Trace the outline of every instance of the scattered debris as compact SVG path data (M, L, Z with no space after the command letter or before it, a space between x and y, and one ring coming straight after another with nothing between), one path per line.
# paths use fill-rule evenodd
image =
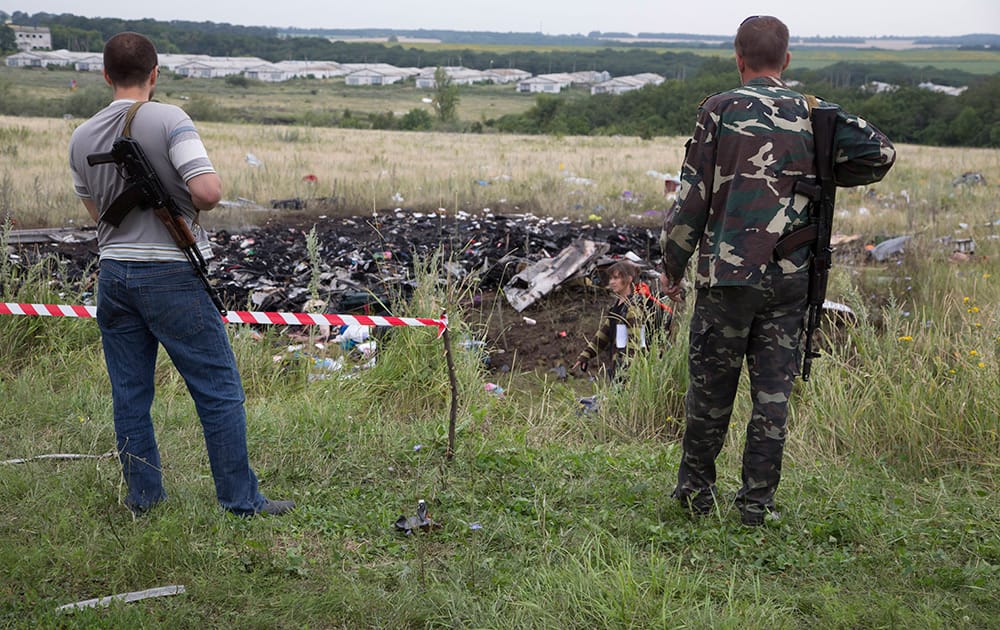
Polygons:
M422 498L418 503L416 515L412 516L401 515L394 523L395 528L399 531L409 535L413 534L417 529L425 532L442 527L439 523L433 521L430 515L425 501Z
M847 235L841 234L835 234L831 236L830 243L832 247L842 246L854 243L861 239L861 234L855 234Z
M484 389L487 393L491 393L497 396L504 396L505 391L502 387L492 382L489 382L484 385Z
M599 404L596 396L580 398L577 402L581 405L578 414L581 415L591 413L597 413L599 410Z
M592 186L596 183L592 179L575 176L575 175L571 173L564 178L567 183L585 186Z
M857 316L853 310L847 305L829 300L824 300L822 308L825 314L836 321L852 325L857 323Z
M128 603L153 598L177 595L185 592L185 585L172 585L133 592L118 594L101 598L95 598L60 606L55 610L60 611L72 611L86 608L107 607L114 601L120 601Z
M561 283L581 269L584 265L611 249L608 245L584 239L578 239L561 251L555 257L542 259L514 276L504 289L508 301L516 311L521 312L540 297L546 295Z
M27 463L32 461L41 460L71 460L94 459L104 459L114 457L116 452L110 451L99 455L87 454L46 454L34 456L26 458L19 458L0 461L0 465L10 465Z
M952 180L952 186L971 185L986 185L986 180L982 173L974 172L967 172Z
M259 225L238 230L219 229L209 233L215 256L209 260L209 275L227 304L259 310L303 312L307 302L315 296L327 304L324 312L375 315L388 314L388 305L408 298L414 287L414 261L431 259L440 252L454 278L477 273L479 289L488 292L498 289L519 271L539 260L552 264L552 255L578 240L582 230L601 252L618 257L630 251L646 253L648 261L659 257L658 233L644 227L614 225L597 226L561 219L523 214L499 215L485 208L481 214L385 210L368 217L322 215L324 199L274 201L302 205L308 216L293 210L280 213L242 198L226 204L228 208L266 212ZM62 232L56 229L11 230L9 244L18 248L16 262L27 266L50 253L69 263L60 271L61 290L83 292L92 283L97 250L95 229L73 229ZM319 264L314 272L305 243L310 229L316 229ZM307 286L314 273L318 273L318 296L312 295Z
M307 198L302 211L270 209L245 199L235 199L228 208L253 211L244 220L257 224L252 227L208 229L215 256L209 260L209 277L233 309L385 315L407 300L416 286L415 262L440 259L439 277L456 278L474 288L462 306L469 309L464 318L475 332L459 346L478 353L491 371L503 374L515 369L554 370L577 352L580 341L593 335L608 304L606 266L623 258L638 263L653 286L659 258L659 211L634 223L620 225L608 219L584 221L519 213L495 213L487 208L474 213L458 210L416 211L392 208L361 216L346 215L338 200ZM277 349L277 366L304 365L313 379L349 378L373 360L377 348L343 328L332 325L331 329L290 327L287 332L298 350ZM49 255L59 258L51 284L66 295L92 296L97 248L92 227L70 242L49 240L8 246L13 264L26 267ZM311 260L306 236L314 229L318 248ZM860 246L839 247L841 256L860 251ZM861 237L850 234L841 244L853 243Z
M905 235L888 239L877 244L868 253L876 260L880 262L884 261L889 257L903 252L905 244L913 237L909 235Z
M272 209L295 210L301 210L305 207L305 203L302 199L296 198L292 198L288 199L273 199L269 202Z
M961 239L957 239L953 241L954 245L954 251L960 253L971 255L975 253L976 244L973 238L965 238Z
M60 228L44 228L11 230L8 239L8 244L57 243L69 244L96 241L97 236L95 230L70 227L62 227Z

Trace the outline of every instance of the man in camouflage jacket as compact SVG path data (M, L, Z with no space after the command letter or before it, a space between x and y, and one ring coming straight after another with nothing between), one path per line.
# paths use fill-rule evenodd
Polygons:
M710 96L701 104L693 137L687 143L678 198L665 220L660 240L668 294L676 299L688 260L698 248L695 282L697 293L690 329L689 358L690 382L685 401L686 426L677 486L672 495L694 514L711 511L717 497L715 460L722 449L745 356L748 367L753 407L743 452L742 485L735 498L745 524L758 526L775 506L773 500L780 478L788 402L798 368L807 296L810 248L806 246L779 260L774 247L780 237L809 222L808 198L792 191L798 178L815 182L814 144L809 110L820 102L790 89L779 77L790 61L787 26L772 16L754 16L741 23L734 44L742 87ZM834 180L842 187L878 182L894 164L895 150L884 134L861 118L839 110L834 145Z

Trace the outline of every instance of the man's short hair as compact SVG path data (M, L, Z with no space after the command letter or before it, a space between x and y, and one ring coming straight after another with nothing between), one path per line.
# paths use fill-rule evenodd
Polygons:
M146 37L136 32L121 32L111 37L105 45L103 55L104 68L113 85L123 87L136 87L142 85L148 78L153 70L158 64L158 57L154 44Z
M746 64L751 70L758 71L773 69L781 70L784 66L788 49L789 33L787 26L778 18L771 16L751 16L741 23L734 41L734 48L736 53L741 56Z

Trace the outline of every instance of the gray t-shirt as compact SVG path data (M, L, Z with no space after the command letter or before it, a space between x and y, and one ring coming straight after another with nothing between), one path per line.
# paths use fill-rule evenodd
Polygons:
M140 144L166 190L182 210L191 227L203 256L210 257L212 252L204 232L193 220L197 217L186 182L197 175L215 172L195 126L186 113L176 106L148 101L140 107L133 120L130 135ZM75 191L80 198L93 200L100 214L104 212L125 188L126 184L113 163L89 166L86 159L89 154L110 151L115 138L122 134L128 109L136 101L123 99L113 102L78 127L72 135L69 145L69 159ZM100 258L133 261L183 261L187 260L157 217L150 211L136 208L128 213L117 228L103 221L98 223L98 238Z

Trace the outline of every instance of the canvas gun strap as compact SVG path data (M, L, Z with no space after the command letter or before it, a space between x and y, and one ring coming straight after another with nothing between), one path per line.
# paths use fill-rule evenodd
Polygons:
M131 105L126 114L124 127L122 133L123 136L127 137L131 137L131 126L138 110L146 101L137 101Z

